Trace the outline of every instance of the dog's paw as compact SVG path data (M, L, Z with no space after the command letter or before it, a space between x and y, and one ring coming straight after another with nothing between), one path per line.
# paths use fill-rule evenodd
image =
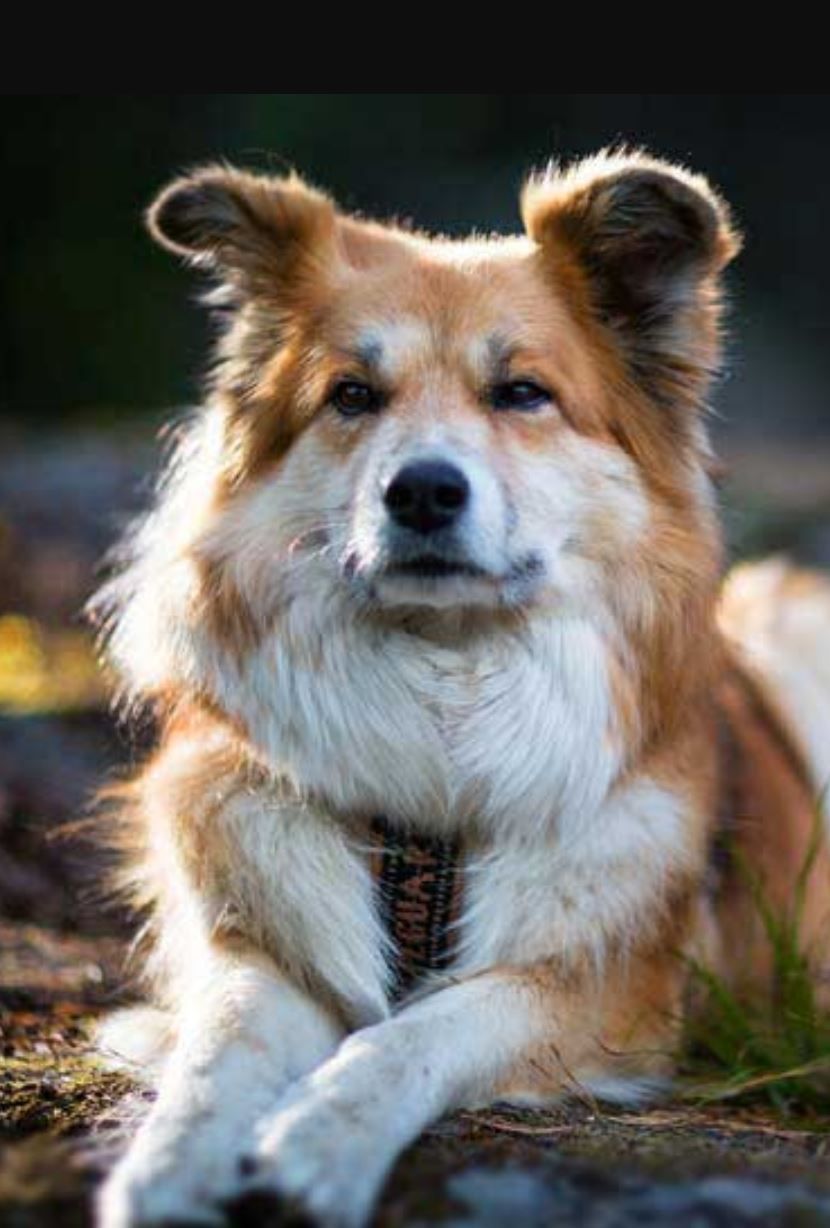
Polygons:
M96 1207L96 1228L149 1228L153 1225L216 1225L225 1222L218 1203L233 1189L224 1173L220 1181L209 1173L199 1173L180 1168L159 1169L149 1165L133 1162L129 1158L117 1166L100 1190Z
M323 1228L362 1228L368 1221L385 1174L393 1156L368 1128L357 1106L313 1096L296 1101L280 1110L264 1128L258 1148L248 1167L250 1189L276 1194L291 1208L303 1212Z

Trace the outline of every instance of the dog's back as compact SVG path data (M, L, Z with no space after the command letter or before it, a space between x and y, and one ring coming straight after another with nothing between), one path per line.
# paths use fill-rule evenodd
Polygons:
M726 579L719 608L719 620L732 662L719 683L718 700L721 713L721 802L713 843L713 864L717 885L717 954L710 952L712 970L720 972L735 991L752 990L774 995L781 987L775 984L775 954L763 913L798 927L794 938L813 965L818 999L827 1001L827 974L830 967L830 870L827 790L830 783L830 581L821 574L797 568L780 558L736 567Z

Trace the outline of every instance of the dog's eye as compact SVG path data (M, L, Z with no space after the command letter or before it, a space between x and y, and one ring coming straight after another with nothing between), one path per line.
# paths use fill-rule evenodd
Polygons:
M380 395L368 385L355 380L343 380L336 385L331 396L331 402L340 413L349 416L354 416L364 413L376 412L380 405Z
M538 408L551 400L550 394L541 386L529 380L518 380L499 383L490 390L489 399L494 409L501 410L532 410Z

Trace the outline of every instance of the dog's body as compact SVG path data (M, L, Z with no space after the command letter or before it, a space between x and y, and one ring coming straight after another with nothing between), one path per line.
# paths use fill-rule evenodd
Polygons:
M612 1100L635 1101L668 1077L687 998L688 956L732 978L760 981L768 972L742 876L712 854L726 827L783 905L810 844L814 799L830 772L821 732L830 720L830 678L821 662L830 641L830 594L823 582L770 565L735 575L717 612L722 551L701 405L718 355L719 273L738 247L724 206L702 180L641 156L602 158L530 182L523 200L527 237L451 243L347 218L304 184L213 169L173 185L150 214L157 238L218 275L230 317L209 405L185 432L171 476L103 603L112 613L111 652L131 692L159 706L163 743L122 804L130 889L151 914L153 973L164 1014L130 1016L110 1044L141 1052L159 1078L159 1098L101 1199L105 1226L217 1217L222 1202L253 1184L296 1198L326 1223L363 1223L398 1151L444 1110L496 1100L547 1102L580 1087ZM427 838L450 855L459 906L436 965L420 964L410 997L396 995L397 959L378 890L378 814L395 842ZM430 873L407 904L428 947ZM804 915L812 939L826 918L814 893Z

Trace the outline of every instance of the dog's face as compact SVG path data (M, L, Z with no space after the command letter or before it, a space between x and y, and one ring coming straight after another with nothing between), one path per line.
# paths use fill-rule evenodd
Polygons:
M535 264L530 244L479 250L424 244L398 252L372 275L357 276L336 295L312 343L320 366L317 408L290 448L274 478L299 513L314 507L327 519L332 565L361 598L380 605L494 606L532 603L561 582L562 557L590 540L592 550L624 546L626 532L640 523L643 513L636 468L617 448L601 441L600 423L590 417L602 393L567 310Z
M523 198L525 237L458 242L429 238L343 216L322 196L296 180L270 180L226 170L209 170L172 185L151 210L151 228L161 241L217 274L231 319L215 377L222 424L203 483L212 490L207 525L196 549L218 592L235 591L256 622L288 593L315 578L378 614L398 607L489 610L581 606L596 599L601 577L637 553L663 549L667 519L675 530L703 514L705 458L697 411L717 352L717 274L737 246L723 207L702 180L640 157L601 160L530 182Z

